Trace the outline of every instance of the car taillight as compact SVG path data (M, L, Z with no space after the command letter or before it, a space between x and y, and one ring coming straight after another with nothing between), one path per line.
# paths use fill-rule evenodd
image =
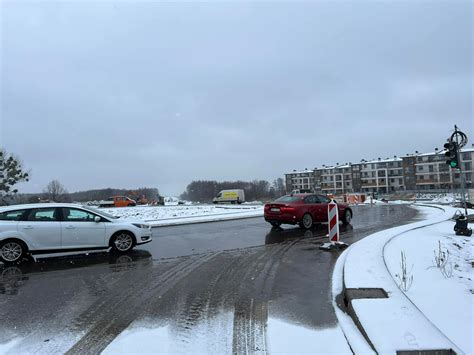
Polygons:
M296 209L293 207L281 207L280 210L282 213L290 213L295 211Z

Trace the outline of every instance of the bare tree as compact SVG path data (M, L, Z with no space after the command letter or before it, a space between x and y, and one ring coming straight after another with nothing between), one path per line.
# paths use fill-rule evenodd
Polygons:
M66 202L69 200L69 196L68 192L62 184L57 180L52 180L46 187L43 192L45 193L47 197L50 201L59 202Z
M22 164L20 160L16 157L8 153L4 150L0 148L0 205L5 204L7 199L11 197L19 191L13 187L18 183L24 181L28 181L29 174L23 170Z

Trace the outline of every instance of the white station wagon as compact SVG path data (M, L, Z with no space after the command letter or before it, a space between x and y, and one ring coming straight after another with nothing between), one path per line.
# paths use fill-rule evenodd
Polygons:
M17 205L0 208L0 261L7 263L13 263L19 261L28 255L42 255L62 253L77 253L108 249L123 253L131 250L134 246L151 242L152 238L151 226L139 221L135 222L120 219L96 209L75 204L53 203Z

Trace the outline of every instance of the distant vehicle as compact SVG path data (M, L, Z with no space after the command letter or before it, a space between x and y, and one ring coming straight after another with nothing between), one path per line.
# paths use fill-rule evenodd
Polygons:
M165 200L163 196L158 196L157 200L156 201L156 205L165 205Z
M137 245L151 242L151 226L137 220L137 222L119 219L96 209L73 204L48 203L48 204L15 205L0 208L0 261L7 263L14 263L20 261L28 255L43 255L63 253L84 253L92 251L107 250L111 249L118 252L123 253L130 251Z
M126 207L135 206L137 205L136 201L125 196L116 196L108 199L99 201L99 207Z
M264 217L266 221L276 227L282 224L299 224L300 228L309 229L316 223L328 222L328 203L332 200L323 195L313 194L294 194L281 197L273 202L269 203L264 206ZM352 210L346 204L338 203L339 220L345 224L350 224L352 217Z
M215 204L222 203L232 203L232 204L245 202L245 195L244 190L240 189L234 189L230 190L223 190L219 192L213 200L214 205Z

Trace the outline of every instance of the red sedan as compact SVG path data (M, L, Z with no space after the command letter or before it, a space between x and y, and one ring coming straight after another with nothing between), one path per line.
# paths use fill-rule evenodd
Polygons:
M279 226L282 224L299 224L301 228L310 229L316 223L328 222L328 204L331 200L327 197L323 195L313 194L294 194L284 196L271 203L266 204L264 208L264 214L265 220L274 226ZM345 204L338 204L339 219L345 225L350 223L352 218L352 210Z

